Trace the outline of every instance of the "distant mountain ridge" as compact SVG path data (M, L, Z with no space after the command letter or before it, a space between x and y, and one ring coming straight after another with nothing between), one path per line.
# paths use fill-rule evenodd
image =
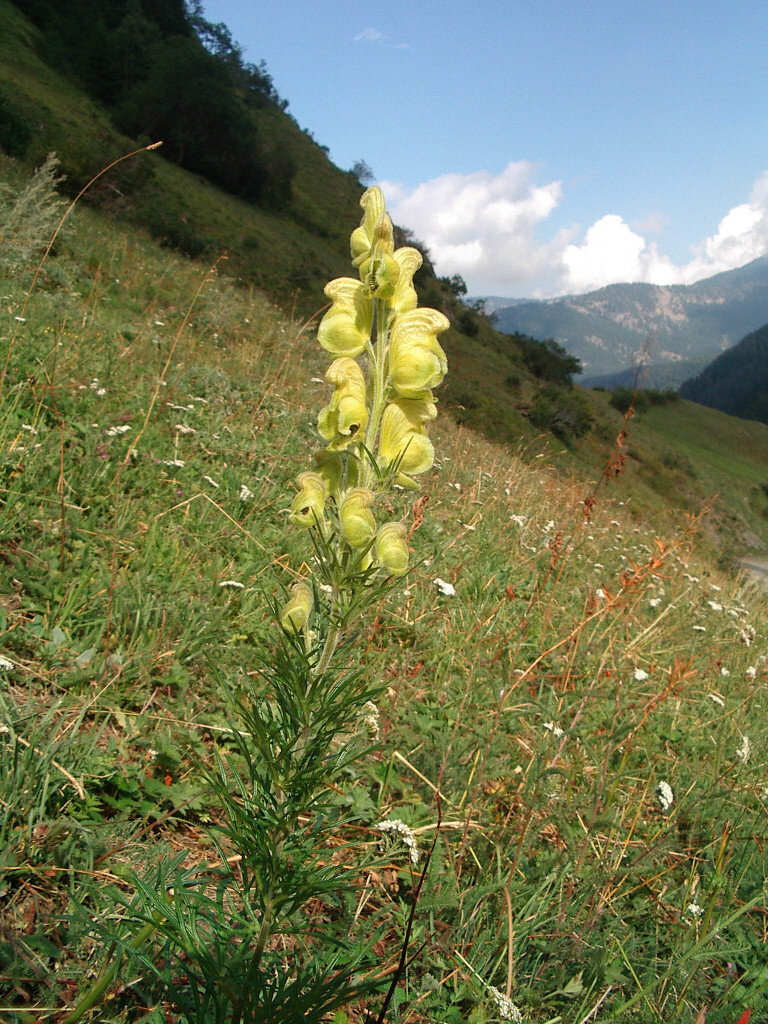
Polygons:
M649 363L669 367L665 377L676 385L691 375L691 366L681 366L676 375L673 365L690 361L700 364L715 357L768 321L768 256L762 256L742 267L726 271L692 285L659 286L646 283L614 284L586 294L523 302L501 307L497 296L488 305L493 307L496 327L507 333L521 332L541 339L554 338L582 363L585 380L620 373L633 365L644 349Z

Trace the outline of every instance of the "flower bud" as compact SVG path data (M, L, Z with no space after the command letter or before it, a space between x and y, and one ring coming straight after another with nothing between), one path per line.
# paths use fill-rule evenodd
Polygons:
M368 421L368 408L366 402L366 384L364 374L355 360L348 357L342 357L334 361L328 369L325 376L326 381L335 385L336 389L329 405L322 409L318 417L318 431L328 441L330 450L340 449L349 445L352 441L362 438Z
M342 533L349 544L355 548L362 548L369 544L376 534L376 522L370 507L374 499L373 492L366 488L355 488L346 494L341 502L339 512L339 519Z
M314 598L312 590L306 583L298 582L292 587L291 596L280 614L280 624L287 633L297 634L305 629L314 606Z
M441 383L447 370L447 362L445 354L437 340L437 334L449 328L449 320L441 313L433 309L419 308L397 315L392 331L390 354L390 376L393 389L404 398L422 398L431 397L430 390Z
M353 357L363 352L369 341L372 322L372 303L361 282L352 278L342 277L329 282L324 289L325 295L333 301L331 307L324 315L318 328L318 340L321 346L332 355Z
M376 561L389 575L402 576L408 571L409 554L406 539L407 532L403 523L385 523L379 530L376 537L375 546Z
M326 495L326 486L322 476L318 473L308 471L300 474L297 478L297 483L300 489L293 501L289 517L292 522L299 526L310 527L323 521L323 512Z

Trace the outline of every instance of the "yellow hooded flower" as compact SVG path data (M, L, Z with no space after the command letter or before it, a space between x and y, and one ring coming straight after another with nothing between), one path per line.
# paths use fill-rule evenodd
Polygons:
M297 483L300 489L293 501L289 517L294 524L306 527L311 527L323 521L323 512L326 495L326 485L322 476L318 473L308 471L300 474L297 478Z
M372 541L376 533L376 523L370 507L374 499L374 493L366 488L355 488L346 494L341 502L339 512L339 519L342 532L345 538L352 547L357 548L364 547Z
M291 596L280 614L280 622L284 630L289 633L296 634L305 629L314 607L314 598L312 590L306 583L298 582L292 587Z
M372 322L372 303L362 283L352 278L342 277L329 282L324 289L325 295L333 301L331 307L324 315L318 328L318 340L322 347L332 355L354 357L363 352L369 340Z
M391 222L386 212L386 205L383 194L378 186L373 186L365 191L358 202L364 211L361 225L351 233L350 243L352 262L355 267L360 267L369 257L376 238L377 225L385 219L389 222L389 232L391 233ZM386 225L383 230L386 234Z
M442 313L430 308L419 308L397 315L392 329L390 349L390 377L392 386L398 395L404 398L430 398L430 390L441 383L447 371L447 362L445 354L437 340L437 334L449 328L449 321Z
M399 399L389 403L383 413L379 446L379 459L383 469L397 462L397 482L406 486L413 486L414 482L405 474L420 474L429 469L434 461L434 448L426 433L425 422L434 418L437 413L436 406L429 400Z
M325 375L325 381L335 385L335 391L328 406L321 410L318 417L318 429L323 438L329 442L329 450L337 450L347 446L353 441L363 436L368 420L368 409L366 401L366 381L362 370L354 358L342 357L332 362Z
M398 264L400 271L390 304L397 313L403 313L416 308L418 303L417 294L413 282L413 276L421 266L423 261L421 254L413 247L403 247L394 251L393 258Z
M407 532L404 524L398 522L384 524L377 533L375 544L375 551L377 564L390 575L401 576L408 571L409 553L406 540Z

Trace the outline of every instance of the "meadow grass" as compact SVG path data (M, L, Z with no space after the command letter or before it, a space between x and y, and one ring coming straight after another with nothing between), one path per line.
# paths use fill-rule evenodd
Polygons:
M407 1023L521 1020L534 1022L681 1021L734 1024L745 1007L759 1017L768 1007L765 937L767 598L708 559L697 519L670 513L654 527L634 512L619 472L585 484L539 459L490 444L442 416L432 431L438 458L419 495L407 496L414 567L341 648L346 667L380 686L376 744L335 778L325 797L327 861L348 880L340 891L295 909L295 943L285 936L270 951L277 964L321 921L336 942L373 950L370 999L353 998L336 1020L375 1020L392 978L396 979L387 1019ZM166 1020L151 964L163 959L163 942L144 941L138 959L129 958L136 879L150 892L162 864L212 881L229 851L219 836L223 805L209 774L222 757L232 778L246 769L221 693L243 692L275 634L273 602L301 571L307 548L286 523L295 478L316 446L314 419L327 391L312 325L289 322L257 293L240 289L219 272L182 261L131 233L119 233L83 215L30 293L31 272L0 280L7 367L0 411L1 526L0 703L0 1016L12 1022L58 1019L104 968L104 934L121 936L125 968L111 976L92 1020ZM402 821L403 831L376 829L385 821Z

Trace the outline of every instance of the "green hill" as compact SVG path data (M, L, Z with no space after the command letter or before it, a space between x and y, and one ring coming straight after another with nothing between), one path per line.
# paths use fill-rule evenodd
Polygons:
M713 361L696 376L686 381L680 389L681 395L694 401L748 420L757 420L768 424L768 326L764 326L741 340L733 347Z

